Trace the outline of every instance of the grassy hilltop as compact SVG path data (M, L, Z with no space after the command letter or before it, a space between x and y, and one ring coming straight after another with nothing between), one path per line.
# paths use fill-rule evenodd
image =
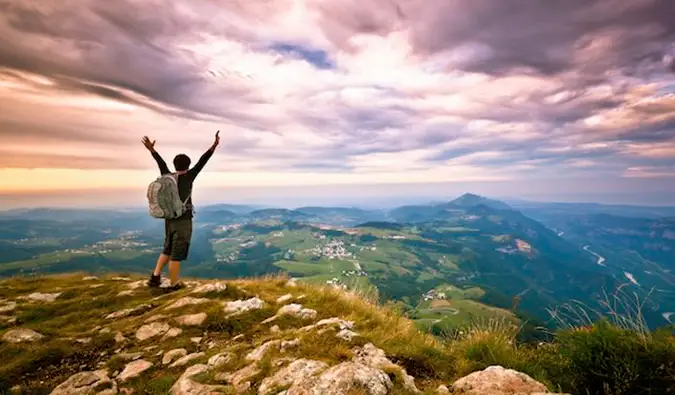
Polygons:
M472 323L445 340L420 332L413 322L363 296L335 288L291 281L282 276L222 281L189 281L187 289L172 293L145 288L142 277L121 275L90 278L80 273L30 278L12 278L0 282L0 354L0 393L47 394L74 374L85 371L103 371L116 378L118 389L134 390L136 394L165 394L180 384L219 386L222 393L274 393L291 387L291 383L274 381L275 374L300 360L310 360L317 365L334 367L358 357L359 349L371 344L384 351L392 364L383 369L393 384L387 393L398 394L412 393L406 383L407 375L413 376L416 387L424 393L434 393L440 385L450 385L459 378L492 365L518 370L547 385L550 390L579 394L668 394L675 390L675 341L671 332L643 333L604 323L558 332L551 343L519 344L516 339L518 328L509 317ZM11 343L8 339L18 330L33 330L36 337L32 342ZM251 310L231 315L237 300L255 302ZM128 378L128 365L143 368L142 373ZM181 350L170 363L162 364L170 350ZM186 379L187 371L210 368ZM278 315L290 303L294 314ZM188 361L175 367L176 359L185 356ZM461 290L442 289L449 293Z

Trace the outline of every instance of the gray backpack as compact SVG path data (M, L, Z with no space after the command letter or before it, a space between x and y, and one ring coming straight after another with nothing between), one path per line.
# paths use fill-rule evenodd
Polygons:
M151 216L155 218L171 219L178 218L188 210L186 205L189 195L184 202L180 199L178 187L178 175L174 173L170 173L159 177L149 185L147 192L147 196L149 204L149 212Z

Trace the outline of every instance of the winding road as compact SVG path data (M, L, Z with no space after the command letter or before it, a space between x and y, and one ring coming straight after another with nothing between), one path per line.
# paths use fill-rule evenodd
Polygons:
M596 263L601 266L606 267L605 263L606 259L600 255L590 249L590 245L587 245L583 247L583 249L598 258Z

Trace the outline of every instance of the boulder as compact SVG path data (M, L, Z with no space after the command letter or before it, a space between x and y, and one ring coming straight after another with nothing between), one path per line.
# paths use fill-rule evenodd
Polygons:
M192 361L200 358L204 356L206 354L203 352L199 352L197 353L193 353L182 357L173 363L168 367L172 368L177 367L184 366L191 362Z
M268 323L276 319L285 315L290 315L302 319L312 319L316 318L317 314L316 310L304 308L299 304L289 304L279 309L276 315L263 321L262 324Z
M314 376L329 367L326 363L318 361L304 359L300 359L293 362L285 368L280 369L277 373L270 377L265 378L260 385L258 391L258 395L266 395L271 393L274 388L289 386L299 382L304 379Z
M354 362L345 362L330 368L319 375L307 377L298 382L295 382L287 391L287 395L311 395L334 394L347 394L351 391L362 391L358 393L370 395L386 395L393 386L389 376L380 370Z
M214 292L216 293L224 291L228 288L225 282L217 282L213 283L210 283L198 286L190 293L202 294Z
M155 322L153 323L144 325L140 327L137 331L135 335L138 340L141 341L167 333L171 328L168 324L164 323Z
M481 371L474 372L456 381L451 387L453 393L469 395L520 395L549 394L548 390L545 385L535 380L526 374L510 369L506 369L501 366L491 366Z
M52 390L51 395L89 395L106 393L115 394L117 393L117 386L114 380L111 380L108 376L107 371L104 369L102 370L81 372L73 375L65 381Z
M12 311L17 307L17 303L13 301L7 301L9 302L4 302L2 306L0 306L0 313L7 313Z
M2 340L11 343L28 343L37 341L43 339L45 336L33 330L25 328L18 328L9 330L2 335Z
M153 366L153 363L149 362L145 360L141 359L142 360L137 360L128 364L124 369L117 377L116 379L121 382L125 382L129 380L138 376Z
M357 363L377 369L384 370L396 370L400 372L403 380L403 385L406 390L411 392L418 393L419 391L416 387L413 377L407 374L406 370L395 364L387 358L384 351L376 347L372 343L368 343L360 349L355 349L354 354L353 361Z
M183 348L179 348L181 349L176 349L169 351L165 354L164 355L162 360L162 364L165 365L169 364L175 360L183 357L187 355L187 350Z
M183 315L175 318L175 321L184 326L200 326L205 322L208 317L206 313L202 312L202 313Z
M219 354L213 355L213 356L209 358L208 363L209 366L215 367L219 367L225 365L231 361L233 357L232 354L228 353L221 353Z
M209 366L200 364L187 368L186 370L174 384L170 390L169 395L208 395L220 393L227 393L227 387L202 384L192 380L192 377L209 371Z
M179 308L186 306L192 305L196 305L210 302L210 299L205 298L183 297L166 307L167 310Z
M233 385L237 393L242 393L246 391L250 388L251 384L250 380L261 372L256 363L253 363L233 373L222 373L215 376L216 380L223 381L227 382Z
M233 315L239 314L253 310L262 309L265 305L264 301L256 297L245 300L240 300L228 302L224 302L224 312Z
M61 294L61 292L55 293L45 293L36 292L29 294L30 295L20 297L21 299L25 299L33 301L42 302L54 302Z
M162 340L167 340L165 339L173 338L178 336L182 333L182 329L178 328L170 328L162 338Z

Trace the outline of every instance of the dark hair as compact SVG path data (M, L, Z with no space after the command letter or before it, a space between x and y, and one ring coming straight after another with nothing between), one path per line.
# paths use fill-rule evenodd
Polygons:
M189 167L191 163L190 159L187 155L183 154L179 154L174 158L173 162L176 170L179 171L187 170Z

